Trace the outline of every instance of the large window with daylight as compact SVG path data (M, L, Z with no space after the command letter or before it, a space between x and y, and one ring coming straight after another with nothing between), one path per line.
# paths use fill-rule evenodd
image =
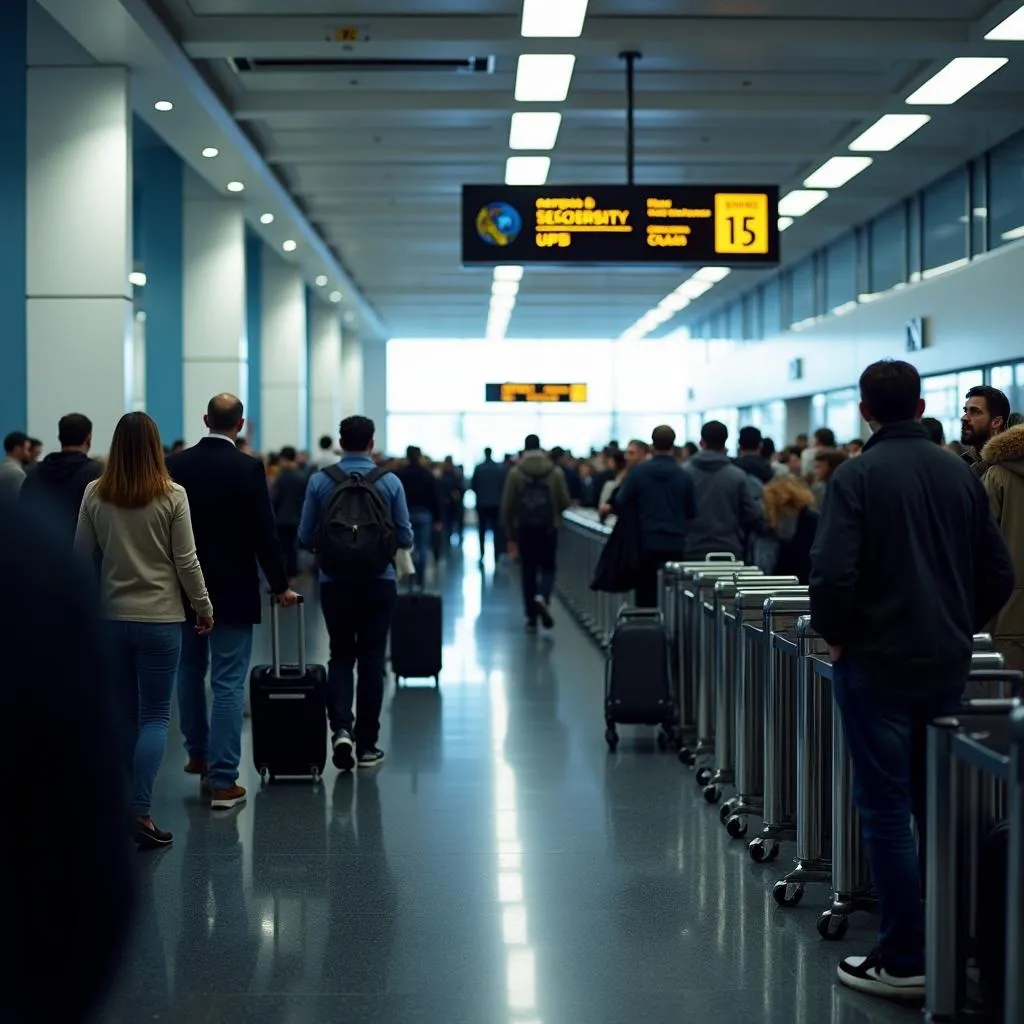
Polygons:
M856 272L857 254L857 240L855 232L849 231L825 250L825 300L826 312L830 312L857 300L857 276Z
M868 228L869 252L869 293L878 294L907 281L908 275L906 246L907 242L905 206L900 203L873 219Z
M923 252L923 268L925 272L948 267L966 259L968 255L968 181L965 167L961 167L925 189L922 196Z
M991 249L1024 238L1024 133L1020 133L991 150L989 162L989 184L988 207L989 243Z
M1012 412L1024 412L1024 363L1018 363L1011 365L1005 365L993 367L990 374L991 385L1004 392L1009 400Z
M947 442L960 439L960 424L966 393L970 388L984 383L982 369L976 369L959 372L925 377L922 381L922 392L926 405L925 415L936 418L942 423Z

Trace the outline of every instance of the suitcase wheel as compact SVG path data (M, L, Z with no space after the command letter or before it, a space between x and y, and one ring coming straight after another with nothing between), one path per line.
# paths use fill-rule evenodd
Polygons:
M259 773L261 782L261 786L266 786L273 778L269 770L265 765L259 769Z
M615 726L610 724L606 730L605 739L611 753L616 751L619 739Z

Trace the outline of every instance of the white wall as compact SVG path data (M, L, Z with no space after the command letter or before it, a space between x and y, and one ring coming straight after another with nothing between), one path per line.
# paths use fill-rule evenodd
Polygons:
M267 247L263 249L263 315L261 349L262 445L266 451L275 451L286 445L304 448L308 445L307 394L306 301L304 283L299 269L281 259Z
M315 446L322 435L336 437L342 413L342 335L340 319L337 309L318 302L313 308L313 313L310 374L310 407L311 445Z
M376 448L380 451L388 451L387 420L387 349L384 343L377 341L364 341L362 345L362 360L363 382L362 409L351 410L369 417L376 423ZM438 379L437 386L443 387L443 379Z

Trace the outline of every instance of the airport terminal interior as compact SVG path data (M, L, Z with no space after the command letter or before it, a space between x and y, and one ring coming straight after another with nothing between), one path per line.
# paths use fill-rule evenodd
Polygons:
M908 360L942 443L958 447L969 390L999 389L1014 416L1024 413L1024 8L1018 0L6 0L0 6L0 202L7 239L0 261L0 431L20 481L64 444L57 425L69 412L89 416L91 456L103 463L124 414L147 413L169 454L203 443L211 396L238 396L245 409L238 448L264 462L270 489L285 470L314 474L337 459L340 421L357 414L373 420L375 455L395 468L416 448L439 477L439 540L419 580L442 604L440 677L397 681L396 640L390 646L377 768L298 779L261 779L247 706L238 779L248 798L217 811L186 764L176 700L151 815L174 842L136 857L138 896L130 939L94 1019L102 1024L670 1024L897 1024L922 1015L956 1021L981 1005L979 916L972 904L938 929L970 936L954 953L960 982L938 983L930 931L927 999L882 1000L839 983L836 964L875 947L880 922L869 881L844 887L840 872L863 857L838 726L819 707L818 732L793 710L785 741L773 746L770 698L763 737L736 695L721 699L731 655L715 655L664 576L659 587L680 728L622 724L611 744L605 716L606 665L623 595L592 595L589 585L614 521L591 490L630 444L669 424L680 462L711 420L725 426L730 457L746 427L825 493L796 443L857 455L870 436L857 381L876 360ZM489 448L500 466L518 461L532 434L576 482L560 534L550 630L523 616L519 565L500 528L481 545L473 473ZM773 584L795 610L776 633L765 624L770 664L818 659L792 690L832 676L823 639L809 634L807 590L787 574ZM296 548L297 517L288 539L306 620L307 662L325 666L331 653L312 552ZM1019 748L997 743L1003 789L985 783L1024 863L1024 728ZM768 773L734 822L718 802L763 750ZM1012 879L1007 898L1024 948L1024 878ZM251 665L271 660L270 614L264 606ZM296 611L280 610L284 656L295 659ZM1003 1023L1024 1021L1024 994L1010 981ZM805 886L784 882L796 858L821 868ZM785 780L779 829L770 821L774 770ZM974 667L1004 665L980 636ZM824 785L809 766L805 740L830 772ZM978 881L977 843L961 875ZM826 849L807 855L811 824Z

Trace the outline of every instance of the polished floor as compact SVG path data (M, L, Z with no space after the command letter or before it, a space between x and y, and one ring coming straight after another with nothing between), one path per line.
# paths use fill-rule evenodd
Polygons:
M814 927L825 894L809 891L799 909L780 910L769 893L781 866L754 866L742 843L730 841L684 768L656 749L652 730L626 730L617 756L608 756L602 734L602 658L562 610L553 636L527 637L523 631L515 579L507 569L477 566L472 540L463 556L455 552L439 583L445 599L445 666L441 688L405 688L386 697L381 744L389 757L377 772L341 777L330 767L322 786L277 783L261 791L245 751L242 783L251 789L247 806L213 814L200 801L175 732L158 787L154 818L176 834L171 850L140 856L143 896L137 932L118 987L101 1019L106 1024L377 1024L675 1024L684 1020L717 1024L891 1024L918 1016L840 989L833 980L836 958L872 946L872 921L861 915L842 944L823 943ZM326 635L311 606L311 658L325 660Z

